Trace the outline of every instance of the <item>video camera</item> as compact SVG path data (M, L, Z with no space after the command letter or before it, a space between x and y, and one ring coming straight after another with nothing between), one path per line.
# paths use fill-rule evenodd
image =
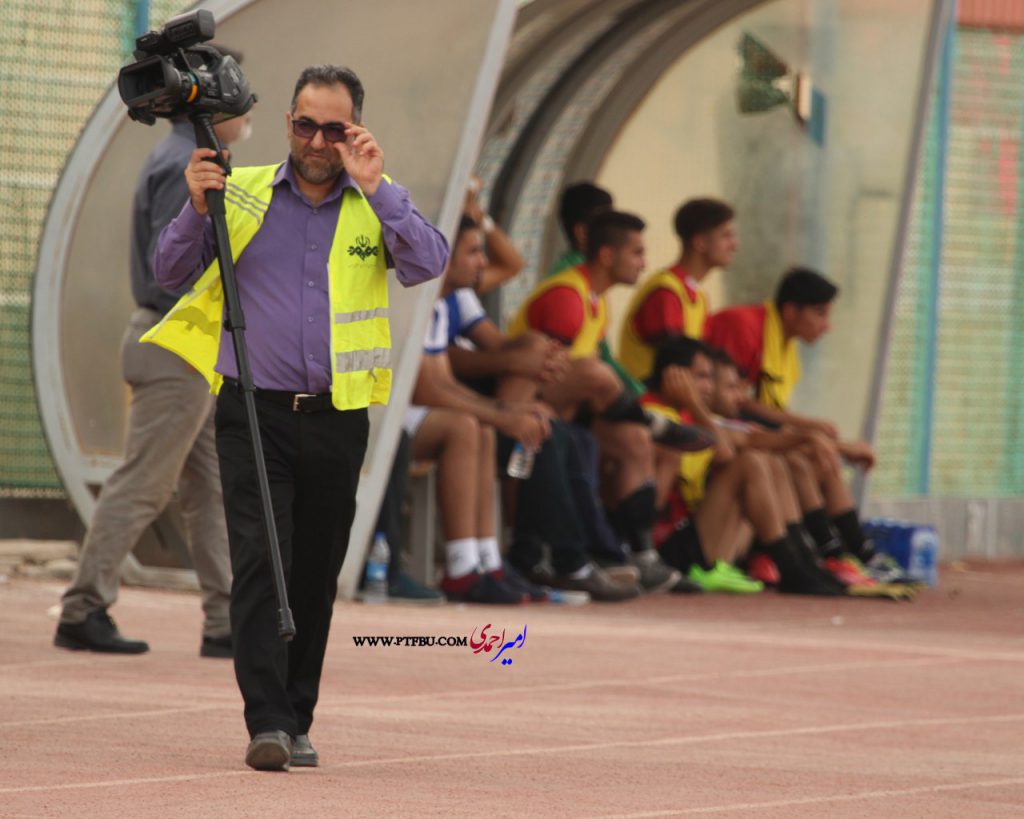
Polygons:
M121 98L128 107L130 119L153 125L158 117L167 118L203 113L212 115L212 121L216 123L245 114L257 100L234 57L223 55L213 46L199 44L213 39L215 27L214 15L208 10L199 10L174 18L167 22L161 31L150 31L136 39L135 62L121 68L118 77L118 88Z

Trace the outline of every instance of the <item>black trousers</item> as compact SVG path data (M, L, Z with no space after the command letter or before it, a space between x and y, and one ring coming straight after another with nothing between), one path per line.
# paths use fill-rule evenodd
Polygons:
M550 437L536 455L530 478L519 482L514 541L508 557L519 569L530 570L544 559L543 543L547 543L550 549L552 567L557 574L568 575L583 567L588 561L586 532L577 512L568 478L569 471L568 460L573 444L565 424L552 420ZM498 435L498 471L501 478L515 442L503 434Z
M255 395L274 513L296 631L293 641L286 644L277 634L277 603L262 521L256 474L242 394L227 384L218 396L215 418L217 443L233 574L230 612L236 678L243 697L245 719L250 735L269 730L282 730L293 736L308 733L318 697L320 677L337 588L337 580L347 549L360 471L366 449L369 424L367 410L303 413Z

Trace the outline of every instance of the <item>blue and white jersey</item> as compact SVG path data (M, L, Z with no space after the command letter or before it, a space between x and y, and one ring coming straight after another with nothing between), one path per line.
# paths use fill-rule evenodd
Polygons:
M478 323L486 318L486 313L479 299L471 288L462 288L435 302L430 324L428 328L424 345L425 352L430 355L435 355L446 351L449 345L461 338L467 338L469 333Z

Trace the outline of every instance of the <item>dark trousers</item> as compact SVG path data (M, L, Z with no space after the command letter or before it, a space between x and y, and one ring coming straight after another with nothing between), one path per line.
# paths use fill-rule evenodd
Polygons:
M565 424L554 420L551 424L551 435L536 455L530 478L519 482L514 541L508 557L518 567L527 571L541 563L544 557L543 543L549 544L551 564L556 574L567 575L580 569L588 562L586 533L573 501L572 489L568 481L570 450L573 444ZM499 475L511 456L514 440L499 434L498 459Z
M340 570L347 550L360 471L366 449L369 424L367 410L302 413L257 396L256 401L274 514L297 635L289 644L277 635L277 603L262 521L258 487L242 394L227 384L218 397L215 418L217 443L233 574L230 611L236 678L244 700L244 715L250 735L269 730L282 730L293 736L310 732Z
M591 554L599 561L620 564L626 561L626 553L621 538L616 535L607 518L604 508L599 499L599 455L596 441L590 430L572 422L568 427L573 446L569 447L567 460L568 476L580 518L584 524Z

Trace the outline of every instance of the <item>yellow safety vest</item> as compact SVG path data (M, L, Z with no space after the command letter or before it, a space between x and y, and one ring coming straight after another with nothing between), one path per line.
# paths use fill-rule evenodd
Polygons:
M770 300L765 303L766 312L763 330L763 341L761 375L758 387L758 399L767 405L782 410L787 408L792 392L800 378L801 372L798 348L794 338L786 342L780 316L774 302Z
M635 379L644 380L652 373L656 349L638 335L635 328L635 316L652 293L658 289L667 289L679 298L683 313L683 335L700 340L703 336L704 325L707 314L707 304L705 294L698 289L696 301L692 303L683 283L672 269L665 269L652 274L640 284L631 300L620 332L619 361Z
M569 350L570 357L575 359L594 356L604 335L607 319L607 310L604 296L599 296L597 315L592 315L591 306L592 290L587 278L578 267L571 267L542 281L527 297L509 326L509 335L513 337L521 335L530 329L528 322L528 312L531 305L543 294L557 287L571 287L580 297L583 304L584 322Z
M713 447L702 450L680 454L678 477L680 484L680 492L687 507L691 512L696 511L704 497L707 476L716 452ZM677 424L683 422L677 410L649 395L642 400L643 406L666 417Z
M387 266L380 221L359 189L345 187L339 217L328 260L329 298L331 314L332 405L341 411L388 403L392 378L388 310ZM216 258L186 295L182 297L161 322L143 336L142 341L158 344L185 359L209 381L212 393L218 393L224 379L215 370L219 349L224 302L219 263ZM261 227L273 194L272 182L280 165L236 168L228 181L225 192L226 218L233 257L236 261Z

